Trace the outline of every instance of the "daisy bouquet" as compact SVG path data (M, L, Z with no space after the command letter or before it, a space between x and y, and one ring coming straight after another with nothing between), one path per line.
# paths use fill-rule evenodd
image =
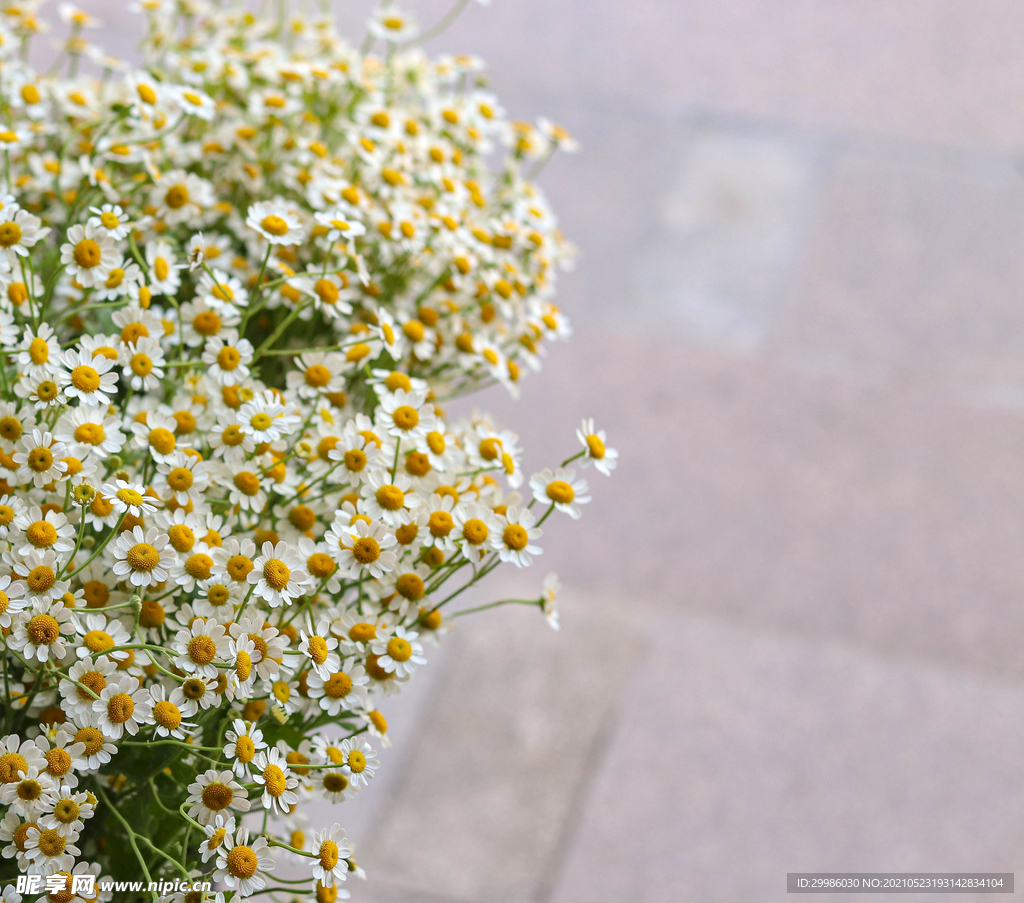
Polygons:
M562 465L525 477L517 436L482 414L450 422L442 405L498 382L512 392L570 327L552 300L557 272L572 256L534 179L554 151L574 147L563 129L508 121L472 57L427 58L411 19L387 4L377 9L358 48L339 36L327 14L291 15L283 2L259 17L234 4L142 0L144 65L131 69L88 42L89 13L61 5L59 55L45 75L30 66L29 41L47 27L34 0L0 0L0 624L4 643L0 749L0 845L4 903L19 903L25 876L40 876L53 903L110 899L106 877L142 880L153 898L171 881L193 885L187 903L283 893L333 903L348 876L362 874L340 824L307 836L294 812L304 800L340 804L371 784L388 737L385 702L427 664L424 641L436 642L458 615L510 602L538 606L557 627L553 574L536 596L465 608L462 595L502 563L525 568L541 553L542 524L550 517L577 519L589 497L581 466L609 475L617 456L588 420Z

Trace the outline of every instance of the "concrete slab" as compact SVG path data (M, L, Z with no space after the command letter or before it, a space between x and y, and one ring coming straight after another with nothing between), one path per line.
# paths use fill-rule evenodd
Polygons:
M916 666L836 644L816 644L739 629L716 621L687 617L665 617L646 632L643 663L623 689L621 718L607 752L551 903L719 901L784 901L786 871L841 870L1012 870L1024 866L1018 841L1024 806L1016 749L1024 739L1024 687L954 671ZM926 899L902 894L893 900ZM828 894L814 899L848 899Z

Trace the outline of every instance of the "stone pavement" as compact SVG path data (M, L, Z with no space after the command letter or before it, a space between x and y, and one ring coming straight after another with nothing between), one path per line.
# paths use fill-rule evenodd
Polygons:
M561 634L529 610L499 610L462 622L406 697L389 708L396 738L374 792L319 818L344 822L372 879L353 898L376 903L547 903L783 900L787 870L1016 870L1024 880L1024 782L1018 760L1024 726L1024 234L1024 186L1014 156L1024 143L1024 8L1014 0L563 0L495 0L488 9L476 5L433 47L487 58L494 88L515 117L551 116L582 139L582 155L554 161L542 180L582 256L561 297L578 330L515 404L495 393L486 402L524 437L528 471L564 457L579 416L595 416L622 454L612 481L593 473L594 498L581 524L551 523L540 567L504 577L481 601L534 591L547 570L558 570L565 584ZM424 24L442 15L446 0L412 2ZM340 14L361 22L372 4L338 0Z

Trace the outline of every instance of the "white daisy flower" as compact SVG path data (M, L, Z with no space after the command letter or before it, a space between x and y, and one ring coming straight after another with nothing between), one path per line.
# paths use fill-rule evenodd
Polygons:
M96 356L88 350L68 350L62 356L60 362L67 374L60 382L65 386L64 393L71 398L79 397L81 404L98 405L109 405L117 391L117 374L111 371L114 363L102 356Z
M38 598L20 614L14 630L8 640L10 647L21 654L24 658L42 663L50 659L61 660L67 652L67 638L76 632L71 612L59 601Z
M172 550L168 549L168 536L152 528L145 532L141 526L136 526L130 531L122 532L113 543L114 558L113 571L118 577L128 580L132 586L143 588L166 581L175 560Z
M261 554L254 562L254 567L247 577L249 584L255 586L255 595L264 600L273 608L289 604L306 591L309 580L307 573L302 568L303 562L296 549L283 542L276 543L264 542Z
M366 784L373 778L380 763L370 744L358 737L352 737L342 741L339 748L343 760L342 769L354 785Z
M423 646L417 641L418 633L400 625L395 628L393 633L386 633L377 637L371 644L372 653L377 656L377 666L386 672L393 672L400 678L404 678L415 672L416 666L426 664L426 660L423 656Z
M584 419L576 434L585 451L582 461L582 466L587 467L593 464L597 470L608 477L617 465L618 451L606 446L606 433L602 430L595 430L593 419Z
M344 711L359 711L365 706L369 679L362 665L358 664L356 658L350 658L341 664L340 669L323 678L316 672L311 673L307 679L309 697L318 701L319 707L333 717Z
M333 556L341 569L353 578L358 578L364 570L377 579L395 568L398 556L391 550L397 543L394 534L387 529L386 525L378 521L368 523L364 520L357 520L353 525L336 530L334 525L325 538ZM333 534L335 540L333 544L328 537Z
M259 836L250 844L248 828L241 828L234 837L235 845L229 849L224 844L219 848L217 856L217 868L213 876L215 881L222 882L232 889L237 889L239 898L245 898L265 888L267 884L264 873L274 870L275 862L268 854L269 846L265 837Z
M61 255L60 262L64 265L66 274L74 279L85 288L103 284L108 277L112 268L119 265L122 258L115 246L114 240L105 228L87 222L84 226L80 224L72 225L67 232L67 241L60 247Z
M532 557L542 554L542 548L531 544L543 535L542 529L536 526L537 519L528 508L517 509L513 506L506 509L503 526L500 533L494 535L493 547L498 550L501 561L514 563L518 567L526 567L532 563Z
M135 736L141 726L152 722L152 707L150 690L140 687L138 679L128 674L112 679L100 693L100 699L93 701L93 715L99 728L105 736L113 740L120 740L125 732Z
M234 759L232 767L235 774L240 778L248 777L249 767L258 752L267 748L262 731L256 727L255 723L245 721L241 719L235 719L232 723L233 730L228 730L225 734L226 743L224 747L224 754L229 760Z
M208 680L215 680L218 676L217 661L225 662L228 656L230 640L223 625L211 619L206 621L197 618L188 629L177 631L171 648L178 654L174 662L175 667L191 675L197 675Z
M248 340L239 338L237 330L227 329L206 341L201 361L207 366L207 377L224 386L236 385L250 378L249 366L253 361L254 348Z
M236 820L234 816L226 816L219 812L212 822L204 826L205 839L198 848L204 863L218 854L219 849L223 846L230 848L234 846L233 834L236 828Z
M185 803L188 808L188 815L204 826L214 824L217 814L229 815L229 808L242 813L250 810L251 804L243 787L234 780L230 770L209 769L197 777L196 781L187 786L189 795Z
M112 483L104 483L100 488L101 493L108 499L117 515L128 513L133 517L138 518L155 513L157 509L155 504L146 495L146 487L138 483L131 483L122 479L117 479Z
M261 797L263 807L272 812L287 814L298 801L298 795L294 792L299 780L291 771L282 753L276 747L257 753L253 761L253 770L252 779L265 787Z
M298 217L283 200L257 202L249 207L245 224L273 245L294 245L304 241L305 232Z
M313 835L311 850L314 854L312 874L314 878L325 888L347 879L348 859L351 855L345 831L336 824Z
M328 679L331 673L337 671L340 665L340 659L335 651L338 646L338 639L330 635L330 622L326 619L319 620L314 628L311 618L307 616L305 628L300 631L299 644L300 651L310 660L312 670L324 680Z
M575 478L575 471L571 468L559 468L554 471L545 469L531 477L530 486L537 501L549 505L553 505L555 509L567 514L575 520L581 517L580 505L590 501L588 483L584 480Z
M132 343L126 343L122 350L123 375L134 390L147 392L158 389L165 374L165 354L157 340L148 336L142 336Z

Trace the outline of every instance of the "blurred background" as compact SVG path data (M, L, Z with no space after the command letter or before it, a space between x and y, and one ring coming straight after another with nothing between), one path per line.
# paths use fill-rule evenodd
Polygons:
M584 146L580 156L556 158L541 178L581 259L562 283L561 302L577 330L514 404L498 393L481 400L523 437L527 473L567 456L580 417L594 416L622 457L612 480L588 470L594 498L580 524L553 517L538 567L494 580L475 602L536 593L549 569L562 576L562 632L551 632L538 612L515 606L464 619L405 693L386 707L395 740L372 790L317 820L343 822L372 880L347 887L366 903L655 903L783 900L789 870L1024 870L1024 604L1024 184L1014 158L1024 141L1024 6L1011 0L726 0L495 0L487 9L475 3L430 50L479 54L510 115L528 120L542 114L568 127ZM106 42L126 54L139 31L120 0L82 0L107 20ZM358 42L371 2L338 0L337 9ZM448 9L447 0L406 3L427 27Z

